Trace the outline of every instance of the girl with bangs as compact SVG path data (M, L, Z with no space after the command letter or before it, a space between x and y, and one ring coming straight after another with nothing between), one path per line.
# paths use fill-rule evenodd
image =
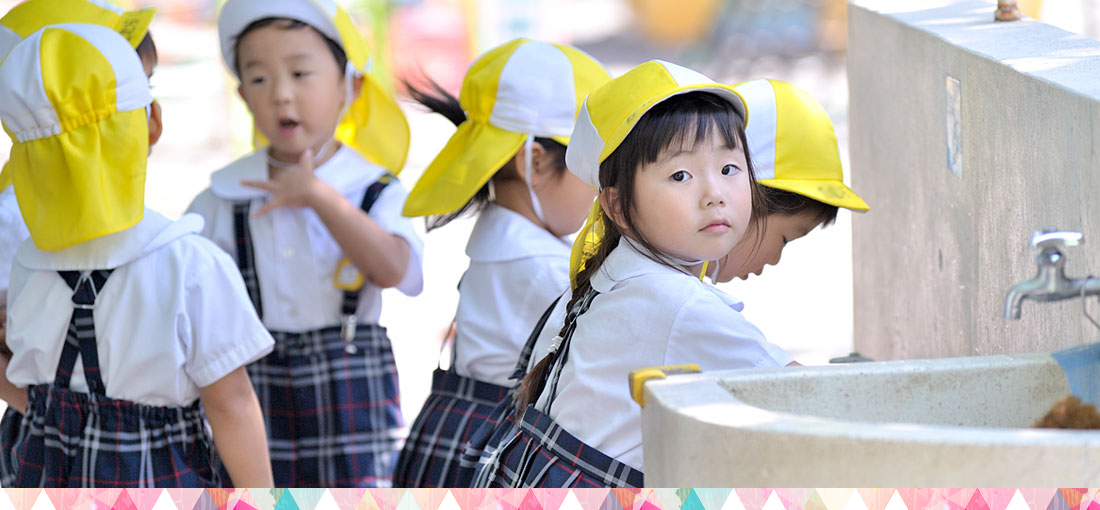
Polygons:
M626 383L631 370L662 365L695 364L704 370L786 366L795 363L788 354L766 340L740 313L742 303L700 280L706 261L721 260L765 212L745 147L745 104L735 90L693 71L662 61L650 61L605 84L587 97L565 157L570 170L601 192L573 250L572 293L558 302L542 331L537 334L533 353L541 358L526 375L517 397L518 424L478 472L477 486L639 487L644 484L640 407L631 399Z

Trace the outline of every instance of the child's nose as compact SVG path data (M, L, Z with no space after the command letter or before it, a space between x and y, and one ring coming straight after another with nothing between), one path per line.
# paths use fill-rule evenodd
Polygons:
M273 91L273 99L276 104L281 104L289 102L292 97L292 91L290 85L289 80L277 79L274 84Z

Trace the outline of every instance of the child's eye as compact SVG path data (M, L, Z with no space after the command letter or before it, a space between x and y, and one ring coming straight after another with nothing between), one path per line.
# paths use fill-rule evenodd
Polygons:
M671 181L678 182L683 182L687 180L691 177L689 173L685 171L681 170L674 173L669 177Z
M301 78L306 76L310 74L308 71L297 71L292 74L296 78Z
M724 175L734 175L741 170L736 166L731 164L727 164L722 168L721 173Z
M254 78L249 79L249 83L252 84L261 84L267 81L265 77L252 77Z

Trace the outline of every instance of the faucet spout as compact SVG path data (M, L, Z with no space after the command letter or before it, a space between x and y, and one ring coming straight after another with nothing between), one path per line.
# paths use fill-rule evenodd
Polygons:
M1100 278L1067 279L1064 272L1065 259L1060 249L1081 244L1083 237L1079 232L1062 232L1052 227L1036 233L1032 239L1032 245L1041 249L1035 259L1038 269L1035 277L1012 286L1006 294L1003 314L1006 319L1019 319L1021 315L1021 304L1026 299L1042 302L1058 301L1084 295L1100 295Z

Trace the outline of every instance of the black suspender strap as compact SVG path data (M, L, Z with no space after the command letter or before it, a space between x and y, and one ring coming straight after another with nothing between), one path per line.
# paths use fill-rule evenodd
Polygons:
M353 290L344 290L343 295L341 313L342 318L341 331L341 337L345 342L345 351L349 354L357 353L357 348L352 342L355 336L358 322L357 311L362 284L357 287ZM396 179L394 175L387 172L365 190L360 207L365 213L369 213L374 204L388 185Z
M68 332L55 375L55 384L68 389L78 354L81 359L84 370L84 376L90 393L105 395L105 386L103 382L99 363L94 323L93 311L97 296L102 290L112 270L97 270L89 272L69 271L59 271L60 275L73 291L72 300L74 308Z
M236 241L236 260L247 291L257 314L262 319L263 317L263 309L254 257L254 246L251 238L249 217L250 207L250 200L236 201L233 206L234 222L234 230Z
M521 352L513 373L510 377L511 380L522 380L526 375L534 347L556 305L560 300L562 296L558 296L543 313L528 338Z

